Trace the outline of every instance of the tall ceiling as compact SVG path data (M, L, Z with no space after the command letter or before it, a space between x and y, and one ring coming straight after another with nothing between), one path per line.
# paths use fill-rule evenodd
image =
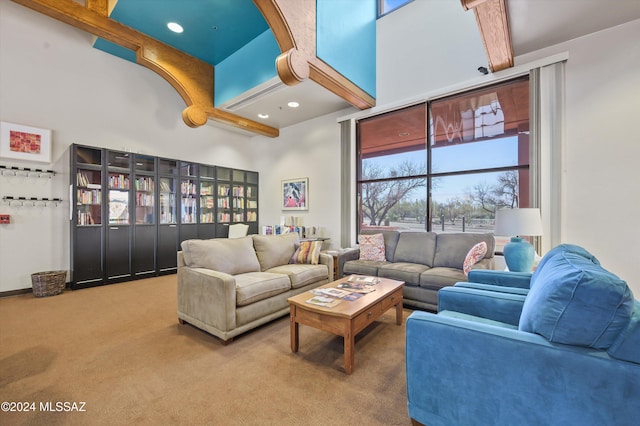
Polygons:
M110 14L110 18L214 66L258 36L271 29L252 0L118 0ZM518 56L556 44L640 18L640 0L506 0L508 21L514 55ZM232 110L234 114L254 120L260 120L266 125L281 128L319 116L345 109L351 104L314 82L309 81L293 86L282 85L277 77L239 96L247 101ZM183 26L184 32L180 34L173 33L167 27L167 22L176 22ZM300 108L292 109L286 105L290 101L300 102ZM444 21L441 29L434 28L434 33L449 31ZM264 119L258 118L258 114L268 114L269 118ZM431 7L441 7L438 1L433 1ZM83 4L86 0L74 0ZM413 0L419 2L428 0Z

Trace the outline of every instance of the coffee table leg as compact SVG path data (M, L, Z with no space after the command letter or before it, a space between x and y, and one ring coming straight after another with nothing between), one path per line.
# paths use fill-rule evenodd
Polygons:
M347 330L344 337L344 366L346 374L351 374L353 370L354 365L355 341L355 336L352 329L350 324L347 325Z
M290 327L291 349L293 353L298 352L299 344L299 324L296 322L295 317L296 313L294 305L290 305Z
M397 304L396 305L396 321L397 325L401 325L402 324L403 316L403 307L402 298L401 301Z

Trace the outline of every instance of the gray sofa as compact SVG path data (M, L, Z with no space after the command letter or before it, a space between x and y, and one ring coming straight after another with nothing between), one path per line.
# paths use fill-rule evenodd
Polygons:
M360 252L358 248L340 252L338 259L338 274L342 276L357 274L384 277L404 281L403 296L405 305L431 311L437 311L438 289L468 280L463 271L463 263L468 252L476 244L483 241L487 244L487 252L483 259L474 265L473 269L493 269L495 242L493 234L464 233L440 233L428 232L364 230L362 234L373 234L382 233L384 237L386 261L359 260Z
M238 335L289 313L288 298L333 280L333 257L325 254L319 254L319 264L288 264L300 240L296 233L274 236L255 235L234 239L186 240L181 245L182 251L178 253L178 291L177 295L178 315L180 323L189 323L218 337L224 342L228 342Z

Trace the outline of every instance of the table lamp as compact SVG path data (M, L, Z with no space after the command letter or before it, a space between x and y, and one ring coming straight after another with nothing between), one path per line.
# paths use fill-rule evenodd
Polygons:
M542 235L542 225L540 216L540 212L538 208L514 208L512 209L503 209L497 210L495 218L495 235L506 236L512 236L510 242L505 245L503 250L505 261L510 271L519 272L530 272L533 266L535 253L533 246L521 236L538 236Z

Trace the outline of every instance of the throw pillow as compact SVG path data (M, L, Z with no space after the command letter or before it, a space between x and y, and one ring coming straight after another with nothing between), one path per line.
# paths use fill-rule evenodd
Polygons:
M466 276L472 268L472 266L479 262L483 258L487 252L487 246L486 242L482 241L471 248L467 254L463 263L463 270Z
M322 244L322 241L302 241L298 246L296 250L289 263L302 264L310 264L317 265L319 262L319 256Z
M361 234L359 238L360 255L359 260L386 261L385 252L385 247L383 234L368 234L370 235Z

